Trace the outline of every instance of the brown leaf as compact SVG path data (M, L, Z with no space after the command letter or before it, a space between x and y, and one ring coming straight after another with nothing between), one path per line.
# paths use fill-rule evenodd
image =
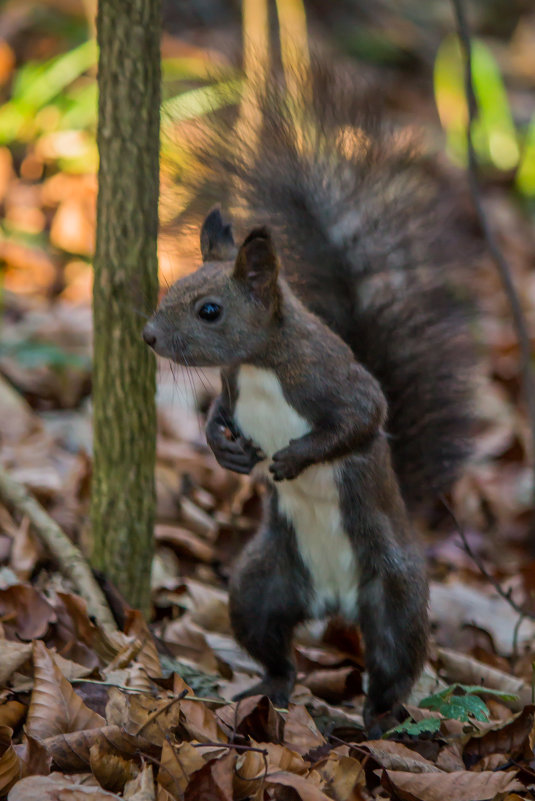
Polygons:
M53 774L49 776L33 776L25 778L15 784L9 794L8 801L56 801L112 801L110 800L120 801L120 797L115 794L110 793L97 786L81 785L73 782L71 777Z
M203 703L185 699L180 702L180 719L181 727L185 729L190 738L203 742L215 742L220 741L223 743L227 742L228 738L223 732L216 715Z
M304 706L295 704L291 704L285 723L284 736L284 744L290 749L302 755L306 754L310 751L324 745L326 741L319 731L314 721Z
M49 775L52 758L44 744L27 734L25 734L22 743L14 746L16 752L21 764L23 776L38 775Z
M68 732L101 727L105 725L105 720L86 706L62 674L52 655L41 641L34 641L34 686L31 698L27 722L27 731L31 736L41 739Z
M50 624L56 621L56 615L54 609L42 595L31 586L23 584L16 584L0 590L0 617L7 632L11 632L12 640L17 638L28 641L43 637L46 633Z
M27 710L27 706L15 700L10 700L0 705L0 726L7 726L14 729L21 721L25 717Z
M334 669L317 670L309 673L303 681L303 684L309 688L314 695L324 699L330 703L339 703L344 700L351 698L362 692L361 672L355 668L351 667L343 667Z
M142 769L135 778L127 782L124 789L123 798L127 801L155 801L155 794L153 770L152 765L144 765Z
M0 639L0 686L6 686L12 673L20 668L24 663L30 659L32 652L32 644L16 642L4 639Z
M13 546L11 550L10 561L10 565L19 578L23 580L29 579L39 559L44 553L43 548L32 534L28 518L24 517L13 540Z
M367 741L359 744L359 749L364 748L380 766L387 769L418 773L429 772L440 772L439 768L415 751L398 742L387 740L379 740L375 741Z
M158 776L158 784L170 794L174 799L182 799L191 776L205 765L205 761L197 749L187 742L183 742L175 748L166 740L163 745Z
M234 753L230 753L218 759L211 760L192 775L185 792L184 801L233 801L233 780L234 768L237 758Z
M9 790L20 778L22 774L22 770L20 761L15 751L11 741L13 730L6 726L0 726L0 796L4 796Z
M134 762L117 753L114 753L110 748L106 746L103 740L100 739L90 747L90 766L93 774L101 786L112 792L118 792L122 791L127 781L133 779L137 773L137 769Z
M474 735L466 744L464 750L464 758L469 760L469 764L474 764L480 758L496 753L509 753L515 758L525 756L528 760L532 759L533 740L535 729L535 705L529 705L511 721L507 722L502 721L482 730L482 732Z
M180 698L162 699L157 699L139 694L130 695L112 687L106 711L106 717L109 723L117 725L136 738L141 735L152 744L161 747L169 731L177 727L180 720Z
M234 703L226 705L217 710L216 716L223 725L224 730L230 733L235 731L249 737L258 742L281 742L284 726L284 720L280 713L274 708L270 700L265 696L253 696Z
M113 725L58 735L45 739L44 744L57 766L62 770L69 772L83 771L90 765L90 749L95 744L101 744L111 753L116 753L128 758L134 757L138 751L153 757L157 755L158 749L142 737L135 737L127 733L118 726Z
M260 801L264 795L264 784L263 780L266 774L268 767L268 763L267 756L265 756L258 751L246 751L239 755L236 762L233 783L233 796L236 801L245 801L245 799L252 799L255 801Z
M383 771L381 782L386 789L394 792L404 801L442 801L468 801L494 799L498 794L513 790L519 790L523 788L522 784L516 780L516 772L479 772L461 771L449 773L412 773L400 771Z
M360 801L361 795L359 791L365 784L365 777L364 765L355 758L337 753L331 752L323 764L316 767L325 782L325 789L335 801Z
M137 610L128 610L124 627L125 632L129 636L133 636L142 643L141 648L136 657L136 661L140 663L150 677L157 678L161 677L162 673L159 655L152 635L143 615Z
M200 669L210 673L218 672L219 663L207 641L207 633L200 627L193 623L189 614L185 614L179 619L173 621L164 627L163 639L172 646L172 653L178 657L184 657L195 662Z
M281 785L285 787L289 787L296 791L301 801L332 801L319 787L308 778L283 771L276 771L269 774L265 782L269 785Z
M210 563L214 561L215 557L215 551L212 545L209 544L198 535L182 527L160 524L155 527L155 537L157 542L163 542L170 543L178 553L180 555L185 555L206 563Z

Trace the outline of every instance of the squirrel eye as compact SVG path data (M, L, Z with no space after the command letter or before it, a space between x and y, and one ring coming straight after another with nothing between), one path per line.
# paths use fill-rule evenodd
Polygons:
M221 308L219 304L212 302L206 302L199 308L198 312L198 316L203 320L207 322L214 322L220 317L221 313Z

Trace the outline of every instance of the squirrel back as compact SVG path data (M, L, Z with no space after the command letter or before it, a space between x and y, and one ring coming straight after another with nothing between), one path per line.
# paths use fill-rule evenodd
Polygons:
M244 224L268 223L274 232L287 280L303 302L348 343L358 359L380 383L388 403L388 430L394 465L406 502L411 506L449 488L468 455L472 418L470 409L472 353L466 323L465 306L452 277L463 241L446 203L445 193L407 131L394 131L377 112L371 112L350 75L334 73L323 64L315 63L303 91L303 107L297 113L283 86L273 79L258 96L262 125L257 132L217 119L208 148L204 144L202 158L210 168L211 191L218 178L227 191L226 203L239 206Z

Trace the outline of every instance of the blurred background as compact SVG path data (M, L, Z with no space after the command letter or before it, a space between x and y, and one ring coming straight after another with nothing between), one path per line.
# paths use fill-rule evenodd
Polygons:
M0 459L32 490L73 537L83 539L91 461L91 291L98 156L95 142L97 102L94 0L6 0L0 8ZM350 61L379 91L395 122L423 130L426 147L459 185L466 183L466 113L460 52L450 3L443 0L337 0L280 0L276 3L211 0L164 0L164 5L160 271L162 288L195 264L198 232L172 224L194 202L188 191L188 170L194 169L180 140L216 101L237 104L249 70L264 57L269 37L275 61L319 46L333 59ZM483 254L471 266L479 311L474 327L481 353L481 390L477 402L481 423L474 462L455 489L451 499L473 545L522 596L532 598L535 574L527 546L533 488L529 436L520 384L518 347L507 304L493 263ZM531 0L467 0L466 5L474 40L474 82L481 112L474 134L488 216L510 262L532 334L535 339L535 9ZM205 447L195 406L207 400L203 381L173 375L161 364L159 397L158 500L159 541L166 543L155 563L155 587L169 587L181 572L209 578L208 563L227 560L231 526L247 529L247 514L254 518L257 499L250 485L217 470ZM443 537L429 540L433 571L441 581L477 583L477 570L454 544L453 523L437 510L436 516L419 522L424 533L442 527ZM10 536L0 533L0 558L23 576L35 572L38 556L19 555L15 565ZM166 535L163 527L181 515L182 534ZM210 532L210 554L199 545L195 537ZM466 216L476 233L476 222L467 199ZM254 54L242 52L242 41L252 42Z

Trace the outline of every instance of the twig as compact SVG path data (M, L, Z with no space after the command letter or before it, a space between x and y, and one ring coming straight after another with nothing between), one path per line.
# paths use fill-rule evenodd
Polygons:
M464 61L464 76L468 110L468 115L466 131L468 158L468 179L474 205L487 246L496 266L512 312L513 322L521 354L521 365L523 389L528 411L528 416L531 434L533 470L533 506L535 511L535 376L531 362L532 355L529 332L524 313L513 280L510 266L492 230L483 205L478 174L478 163L472 136L473 124L478 114L477 101L474 90L472 72L472 48L470 34L462 0L452 0ZM535 520L532 520L531 533L531 544L535 549Z
M510 590L504 590L500 584L488 571L480 558L472 548L467 539L464 529L450 506L443 496L441 500L452 519L459 535L462 541L462 545L465 551L477 566L482 575L486 578L496 591L511 607L520 617L522 621L524 618L535 620L535 614L531 613L521 606L512 598Z
M36 533L57 561L64 574L72 580L80 596L86 601L89 613L103 629L114 631L117 627L104 595L94 577L88 564L83 555L25 487L10 476L2 465L0 468L0 500L8 506L28 518Z
M233 743L226 743L214 741L215 742L191 742L192 747L196 748L209 747L216 747L220 748L233 749L246 752L247 751L257 752L267 757L268 753L267 750L258 747Z

